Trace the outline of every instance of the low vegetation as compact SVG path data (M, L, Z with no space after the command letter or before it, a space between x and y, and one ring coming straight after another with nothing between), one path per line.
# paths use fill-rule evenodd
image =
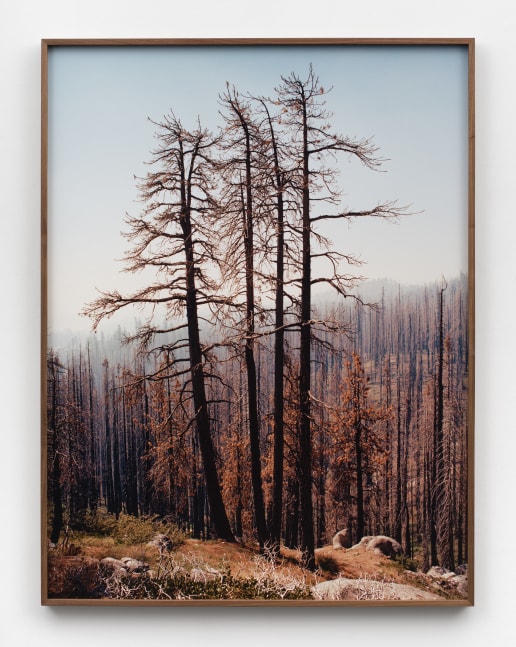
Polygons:
M445 590L432 583L418 568L419 561L403 557L388 559L361 548L353 550L333 550L330 545L316 550L316 572L303 569L303 555L300 551L282 547L279 555L267 549L260 551L258 545L246 545L216 540L201 541L189 537L172 524L150 517L137 518L121 515L118 520L112 515L99 511L85 520L81 529L68 529L59 545L50 547L48 564L49 598L140 600L191 600L212 599L235 600L308 600L318 596L312 587L323 582L343 578L355 581L356 585L350 595L371 593L371 586L380 596L385 584L406 585L449 598L458 597L453 590Z
M187 537L172 524L165 524L155 518L137 518L121 515L118 520L110 515L98 513L90 518L88 529L68 530L63 541L57 546L52 546L49 555L49 594L51 598L165 599L224 599L291 600L312 598L311 587L314 581L313 575L285 559L276 557L269 551L260 553L257 546L246 547L219 541L198 541ZM130 557L143 566L135 571L113 568L108 558L113 562ZM166 538L166 543L156 542L156 537Z

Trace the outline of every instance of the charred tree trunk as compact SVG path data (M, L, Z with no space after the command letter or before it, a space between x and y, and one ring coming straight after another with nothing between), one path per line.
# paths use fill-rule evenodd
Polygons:
M355 438L356 470L357 503L356 501L357 513L357 528L356 530L358 542L364 535L365 524L364 513L363 465L362 454L362 426L359 421L355 426Z
M279 548L283 507L284 415L284 364L285 360L284 305L284 216L283 179L280 172L277 147L272 124L270 128L273 145L276 186L277 190L276 203L277 225L276 251L275 319L274 358L274 445L272 522L271 537L273 544Z
M118 519L122 508L122 490L121 483L120 460L119 424L118 423L118 403L115 396L115 392L113 389L113 409L112 448L113 481L113 500L116 519Z
M399 356L397 362L397 369L398 373L397 380L397 400L396 423L396 491L394 523L394 529L393 536L401 545L402 539L402 473L401 459L402 455L401 412L401 383Z
M89 477L88 498L88 504L91 511L95 512L97 508L99 496L98 487L97 460L96 438L95 427L94 398L94 388L93 373L91 364L90 347L88 342L87 350L88 368L88 386L89 416L88 420L89 446L90 473Z
M210 421L205 385L205 379L199 329L198 317L197 294L195 280L195 264L190 215L187 207L186 194L182 202L185 206L182 213L180 223L182 228L186 265L186 309L188 329L188 339L190 358L190 369L193 399L200 451L202 457L211 517L218 537L233 542L235 541L227 516L222 497L215 459L215 452L211 434ZM183 185L182 192L186 191Z
M105 494L108 512L112 513L116 513L116 507L114 497L113 474L112 447L112 429L110 413L111 406L109 372L109 363L105 359L103 363L104 371L104 383L103 387L104 407L105 444L104 449L105 462L103 478L104 482Z
M438 360L436 383L436 408L434 438L435 466L434 498L433 505L436 545L442 566L450 570L454 568L453 546L450 536L450 516L451 512L448 497L448 479L446 471L444 432L444 347L445 343L444 336L444 293L447 287L446 282L439 291Z
M286 519L285 522L285 546L292 548L297 548L299 544L299 483L298 479L292 479L287 482L286 491L288 499L285 506Z
M134 441L134 429L132 423L128 423L128 414L126 402L125 391L122 391L122 411L125 442L126 466L126 478L125 497L127 514L137 517L139 512L138 505L138 487L136 457L136 447Z
M49 386L51 390L49 417L48 423L49 435L52 439L50 454L52 468L51 471L51 496L53 507L53 512L51 528L50 541L54 544L58 543L60 534L63 526L63 508L62 495L60 454L59 447L58 414L59 370L57 357L51 355L48 362L49 372Z
M146 380L146 372L145 361L142 359L142 374L144 379L142 381L142 387L143 425L143 457L147 454L150 446L149 403L148 386ZM145 514L151 514L152 510L152 491L151 482L149 478L149 460L142 460L142 476L143 498L143 508Z
M311 324L311 232L310 207L308 135L306 107L303 103L303 175L302 198L302 265L301 288L300 374L299 379L300 399L299 438L300 452L300 497L302 540L302 548L307 568L315 570L315 545L313 521L312 479L311 401L311 343L312 339Z
M255 307L254 284L254 240L252 179L251 168L251 145L248 127L245 121L241 117L241 124L245 134L245 186L246 192L244 210L244 241L245 263L246 303L246 326L245 361L247 374L249 431L251 458L251 471L255 519L259 545L263 550L267 537L261 470L260 434L258 411L258 398L255 354L254 350L255 342Z

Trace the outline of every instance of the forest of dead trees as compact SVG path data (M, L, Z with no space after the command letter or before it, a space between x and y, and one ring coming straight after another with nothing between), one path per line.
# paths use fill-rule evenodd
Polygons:
M217 136L200 127L188 131L173 113L156 124L156 145L148 174L139 182L142 213L126 217L128 248L125 270L149 278L133 293L106 292L84 309L95 327L124 307L140 306L143 319L130 334L96 335L47 352L48 485L50 540L56 543L65 524L78 527L102 506L114 515L153 515L172 521L195 538L241 539L277 549L282 544L303 550L307 568L314 568L314 548L330 540L335 531L347 527L354 541L365 535L386 534L400 541L409 557L417 553L425 567L438 563L452 570L467 557L467 394L468 390L467 281L464 276L410 289L386 283L372 306L362 299L353 270L360 262L337 249L317 230L321 223L365 218L399 219L407 211L390 201L355 210L342 210L336 181L339 159L351 158L373 170L382 163L371 141L350 139L332 132L323 89L311 68L305 81L295 74L282 78L273 99L241 94L229 84L218 99L223 123Z

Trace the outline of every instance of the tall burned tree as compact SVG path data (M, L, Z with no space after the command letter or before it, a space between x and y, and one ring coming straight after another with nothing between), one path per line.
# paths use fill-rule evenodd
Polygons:
M187 130L172 113L156 124L158 145L150 161L157 170L148 173L139 186L141 199L145 206L140 217L126 217L129 230L125 237L134 244L125 257L125 271L133 273L152 269L157 280L125 297L117 291L104 293L83 312L93 318L95 330L103 318L108 317L126 306L151 306L152 310L163 305L169 326L156 323L152 315L129 340L140 343L141 350L164 354L171 360L146 379L184 379L182 396L192 412L191 423L196 426L212 521L217 537L234 541L222 498L212 434L207 389L209 348L201 342L199 308L216 302L216 282L206 266L216 264L213 235L215 203L211 175L214 137L199 125L192 131ZM164 338L165 342L161 345L154 340Z
M354 278L339 272L339 262L357 263L356 259L335 252L328 248L325 239L316 232L316 222L332 219L349 219L360 217L395 218L405 211L392 203L379 204L368 211L348 211L325 214L312 208L313 202L325 203L337 208L339 204L339 194L335 186L336 170L326 165L327 159L341 153L354 157L369 168L374 169L380 166L381 160L376 157L377 150L368 139L354 140L331 132L329 121L331 115L325 108L324 97L326 93L310 66L306 81L294 73L282 78L282 82L277 91L278 101L283 111L282 122L291 135L290 155L296 167L299 202L299 220L298 229L302 240L299 285L300 295L299 317L300 335L299 394L300 499L302 522L302 548L306 556L306 563L309 568L315 567L315 548L312 491L312 438L311 434L312 416L311 410L312 396L311 375L312 345L315 339L316 324L313 319L312 288L315 283L326 283L343 297L350 296L350 290L356 282ZM329 262L330 272L329 276L314 276L312 270L313 258L322 258Z
M443 283L439 291L438 332L438 355L435 388L434 439L434 455L432 505L433 518L432 539L432 555L437 563L437 550L439 554L441 565L450 570L455 568L450 498L449 485L449 480L446 472L451 470L453 466L446 458L446 445L449 440L445 435L445 343L446 343L444 314L444 297L447 286L447 282L443 278Z
M114 372L106 358L103 363L103 388L104 416L103 471L103 484L108 512L115 514L118 520L122 507L122 492L120 472L119 432Z
M251 475L255 521L259 544L262 549L267 539L267 532L262 479L257 374L255 353L257 304L255 293L255 266L258 255L255 242L255 230L260 225L256 200L256 188L259 184L256 158L261 147L260 132L249 102L243 99L236 89L228 85L224 94L220 97L225 125L222 144L224 157L221 167L225 187L223 205L224 216L229 217L224 235L226 258L224 265L224 276L236 282L237 303L231 294L228 299L238 308L239 281L244 284L243 301L244 318L242 331L247 382L248 423L251 458Z
M366 375L359 355L353 352L350 360L346 362L346 377L341 385L339 403L334 407L331 425L335 446L334 466L338 474L342 474L341 487L346 486L353 495L348 497L353 503L356 521L355 538L358 542L365 534L372 534L373 528L367 527L366 488L372 488L375 481L379 481L386 455L385 440L385 424L391 416L391 410L389 406L377 405L372 402L369 392L369 379ZM336 491L336 500L340 496Z
M296 212L296 202L290 182L291 172L285 141L287 133L282 130L280 117L274 110L274 102L267 98L242 95L233 87L227 85L225 93L220 97L225 125L221 139L222 159L220 166L223 190L222 209L224 228L220 231L226 255L224 274L235 284L227 301L233 310L243 312L235 330L245 345L244 359L247 377L247 396L252 478L257 535L262 546L266 537L270 547L279 548L283 510L285 331L294 324L288 322L288 308L285 304L285 275L291 265L297 261L296 236L287 222L289 211ZM273 356L273 481L269 521L266 525L262 477L261 437L257 373L258 339L272 334L275 342L270 350ZM272 306L265 304L270 298Z
M259 108L264 116L262 124L262 140L266 143L261 165L265 168L265 183L269 192L268 211L273 215L269 227L275 231L275 270L271 278L274 286L274 359L273 413L274 425L273 474L272 518L270 522L270 535L271 545L275 550L279 550L282 526L284 465L284 416L285 410L284 367L286 358L285 351L285 278L288 261L287 229L288 193L290 186L290 169L286 168L285 158L287 154L281 135L278 116L271 114L269 99L259 98Z
M54 350L50 349L47 355L47 398L49 489L53 510L51 537L52 543L57 543L60 533L65 522L72 528L78 528L83 522L88 509L93 510L97 502L89 498L92 475L95 469L91 460L89 430L89 409L85 402L84 393L87 376L82 367L82 354L80 350L76 357L76 349L63 361Z
M47 433L48 447L49 493L49 498L52 503L52 517L50 539L52 543L57 544L63 525L63 501L61 453L60 448L61 404L60 399L61 377L64 367L61 363L57 354L51 348L47 355L47 419L48 429Z
M95 418L94 395L95 391L94 384L94 378L91 360L90 344L88 342L87 349L87 372L88 378L87 382L88 388L88 421L89 449L90 467L91 471L88 489L88 496L89 508L94 512L96 511L99 498L98 476L97 469L97 451L95 423Z

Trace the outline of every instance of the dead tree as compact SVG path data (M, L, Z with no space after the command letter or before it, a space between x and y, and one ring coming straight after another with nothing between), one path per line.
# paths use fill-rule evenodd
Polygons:
M53 544L57 544L63 525L63 509L62 474L60 444L60 377L64 368L55 352L50 349L47 356L47 421L48 429L47 434L48 446L50 498L53 507L50 540Z
M358 277L342 274L338 267L341 262L357 264L357 259L335 252L329 248L325 239L316 232L316 222L333 219L350 219L362 217L396 218L406 210L389 201L364 211L339 211L339 194L335 187L336 170L326 165L326 161L340 153L353 157L369 168L374 169L381 165L382 160L376 156L377 149L368 139L356 140L331 133L329 121L331 114L326 110L324 97L328 92L321 86L311 66L306 81L294 73L282 78L282 82L277 91L278 101L283 111L282 122L291 133L290 155L296 166L299 201L299 222L298 227L302 240L299 285L300 367L299 378L300 400L299 424L300 466L300 494L302 521L302 546L308 567L313 568L315 564L312 491L312 450L311 427L312 421L311 404L313 396L311 381L312 344L316 338L314 332L317 328L312 306L312 286L324 282L344 297L351 296ZM325 276L313 276L312 263L314 258L324 259L329 263L330 273ZM312 205L314 201L331 205L336 210L332 213L314 212Z
M262 124L262 140L267 142L262 159L262 167L266 169L266 184L270 193L270 211L273 215L270 225L275 233L275 271L272 280L274 287L274 365L273 407L274 427L272 516L270 526L271 545L275 550L279 550L281 536L283 507L284 451L284 404L285 326L285 271L287 263L286 218L288 207L287 191L290 184L290 172L285 166L285 144L280 139L278 120L270 111L270 101L261 98L257 101L264 116Z
M141 216L126 218L129 229L126 237L133 245L125 257L125 271L134 273L149 269L155 271L156 281L125 297L117 291L102 293L97 300L85 308L84 313L92 318L95 330L101 321L127 306L150 307L151 313L146 322L126 341L137 342L141 351L165 354L172 361L154 374L147 375L146 379L183 379L183 403L193 408L191 423L196 425L211 516L217 537L234 541L222 498L211 428L207 382L210 372L209 347L201 343L199 309L217 302L217 282L213 270L217 264L217 256L214 249L213 226L216 209L211 175L213 164L211 154L216 139L199 125L192 131L186 130L173 113L156 124L158 145L152 156L151 164L158 169L148 173L139 186L141 199L145 206ZM165 319L170 325L156 323L155 312L160 306L164 308ZM174 341L157 344L156 339L169 339L174 334Z
M259 544L262 550L267 540L267 531L262 479L257 374L255 353L257 304L255 293L255 267L257 252L255 242L255 230L259 224L259 217L256 209L257 163L258 150L261 146L259 129L250 102L245 100L236 89L228 84L225 92L220 97L225 123L222 140L223 158L220 164L223 180L223 211L227 222L223 238L226 255L224 266L224 277L235 284L235 294L229 294L228 302L238 310L243 310L243 322L237 323L237 336L241 336L244 347L244 358L247 380L247 395L248 423L251 459L251 477L256 528ZM240 283L244 286L242 291L243 303L239 303Z

